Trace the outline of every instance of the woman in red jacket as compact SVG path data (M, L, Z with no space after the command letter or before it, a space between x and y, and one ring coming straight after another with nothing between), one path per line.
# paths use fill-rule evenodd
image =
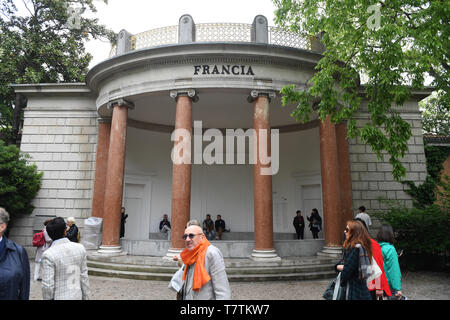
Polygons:
M378 278L374 279L370 285L368 285L369 292L371 293L373 299L376 300L383 297L383 294L387 296L391 296L391 292L389 286L385 273L383 265L383 259L382 255L381 248L377 241L371 238L369 234L369 236L371 239L372 247L372 255L382 272L382 275ZM367 232L367 227L365 223L362 219L357 218L358 219L353 219L360 222L364 227Z

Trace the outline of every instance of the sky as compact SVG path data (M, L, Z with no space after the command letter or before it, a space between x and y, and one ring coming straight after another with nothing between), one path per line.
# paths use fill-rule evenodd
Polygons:
M121 30L124 29L133 34L162 27L177 25L180 17L184 14L190 14L195 23L229 22L242 23L252 23L255 16L260 14L265 16L268 20L270 26L275 25L274 21L274 15L275 7L272 0L109 0L107 5L100 0L94 0L98 11L92 14L98 18L100 23L105 25L117 33ZM108 58L111 47L110 44L100 41L91 41L86 44L86 50L94 56L90 66L91 67Z

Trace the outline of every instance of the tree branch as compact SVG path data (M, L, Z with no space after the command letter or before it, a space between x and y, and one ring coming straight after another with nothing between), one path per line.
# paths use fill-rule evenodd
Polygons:
M25 7L30 14L31 16L35 16L36 15L32 13L30 9L29 9L25 0L22 0L23 3Z

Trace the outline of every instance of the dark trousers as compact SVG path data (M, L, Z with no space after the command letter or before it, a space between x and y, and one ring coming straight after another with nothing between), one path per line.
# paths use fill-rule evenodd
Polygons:
M296 228L297 238L298 239L304 239L304 228Z
M318 237L319 229L315 228L311 228L311 233L312 231L313 237L314 239L318 239Z

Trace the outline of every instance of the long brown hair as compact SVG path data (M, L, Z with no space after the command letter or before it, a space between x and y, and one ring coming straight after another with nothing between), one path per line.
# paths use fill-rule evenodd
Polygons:
M372 257L372 247L371 238L368 232L361 222L354 220L350 220L346 222L349 229L347 233L346 239L343 245L344 249L355 248L356 244L360 243L366 251L370 261L371 261Z

